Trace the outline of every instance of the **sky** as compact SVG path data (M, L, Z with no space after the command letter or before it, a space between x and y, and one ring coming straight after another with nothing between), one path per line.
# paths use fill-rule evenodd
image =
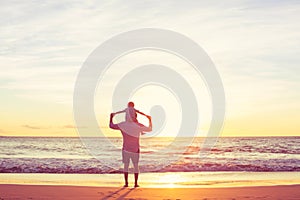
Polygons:
M166 29L178 32L197 42L207 53L214 63L222 79L226 97L226 118L221 136L300 136L300 66L300 2L289 0L284 1L274 0L183 1L90 1L31 1L1 1L0 14L0 71L0 96L1 100L0 125L0 136L78 136L73 116L73 90L78 73L84 62L93 50L103 42L115 35L123 32L146 27ZM148 112L154 102L164 106L167 120L164 136L173 136L180 121L178 105L175 98L156 88L145 88L133 97L137 106ZM181 73L191 77L192 71L176 57L155 52L145 52L127 56L115 64L113 70L125 65L119 73L123 73L137 63L171 63ZM199 134L207 131L210 123L211 107L208 94L201 80L191 79L190 83L198 97L201 118L199 128ZM109 104L95 105L95 113L102 129L107 135L116 136L120 133L108 130L108 114L113 111ZM106 102L111 101L110 93L120 74L115 70L105 76L107 85L103 84L107 97ZM157 101L157 97L161 97L161 102ZM95 99L100 97L95 93Z

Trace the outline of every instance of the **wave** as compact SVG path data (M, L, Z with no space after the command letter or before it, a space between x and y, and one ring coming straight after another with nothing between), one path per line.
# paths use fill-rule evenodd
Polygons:
M56 158L48 159L35 159L24 158L20 159L0 159L0 173L82 173L95 174L118 173L122 173L122 169L121 164L119 169L114 169L101 164L97 159L54 159ZM179 161L165 167L157 162L151 164L147 163L142 163L140 167L141 172L205 172L228 171L240 171L263 172L295 171L300 171L299 160L289 160L289 164L277 162L274 160L269 163L256 161L251 164L247 163L232 162L224 163L210 162L204 163L204 162L195 164L195 163L184 161ZM116 160L116 162L121 162L121 160Z

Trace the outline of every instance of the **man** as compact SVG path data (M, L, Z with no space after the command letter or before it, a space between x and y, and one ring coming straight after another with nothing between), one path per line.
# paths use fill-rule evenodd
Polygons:
M121 131L123 138L122 159L122 160L124 164L124 175L125 183L124 187L128 187L128 176L130 159L132 161L134 168L134 173L135 183L134 187L139 187L138 183L139 167L138 165L140 153L140 146L139 142L140 136L144 132L148 132L152 131L152 123L151 116L146 115L149 121L149 126L147 127L139 123L127 120L118 124L114 124L113 122L113 118L116 113L111 113L110 118L110 125L109 123L110 128Z

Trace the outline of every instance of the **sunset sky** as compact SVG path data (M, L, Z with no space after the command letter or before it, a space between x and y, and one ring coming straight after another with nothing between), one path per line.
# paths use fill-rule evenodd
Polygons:
M173 30L185 35L199 44L207 53L216 65L223 82L226 98L226 118L222 136L300 136L300 22L300 2L296 0L276 0L182 1L87 1L2 1L0 8L0 70L0 95L1 101L0 124L0 136L77 136L73 116L73 90L77 75L83 63L91 52L104 41L117 34L134 29L149 27ZM129 56L115 65L127 65L122 72L130 67L128 64L158 63L171 64L180 73L189 73L188 68L177 58L145 51L142 56L138 54ZM198 105L201 109L200 132L205 132L209 124L210 104L204 87L199 80L191 78L191 87L198 92L198 97L205 99ZM144 88L149 92L141 91L134 99L138 108L149 112L152 103L159 104L156 94L149 96L153 88ZM113 111L110 106L99 110L106 105L95 105L95 112L103 130L114 137L119 133L109 131L107 127L109 113ZM119 75L112 72L105 77L108 85L104 91L109 92ZM166 104L173 98L161 91L161 103ZM175 104L169 103L170 111L179 112ZM177 122L175 118L169 118L168 124L173 124ZM165 130L167 136L173 136L173 130Z

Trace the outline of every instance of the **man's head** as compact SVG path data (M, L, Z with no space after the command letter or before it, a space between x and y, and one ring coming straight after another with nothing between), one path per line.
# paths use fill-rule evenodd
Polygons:
M132 102L128 102L128 107L134 107L134 103Z

